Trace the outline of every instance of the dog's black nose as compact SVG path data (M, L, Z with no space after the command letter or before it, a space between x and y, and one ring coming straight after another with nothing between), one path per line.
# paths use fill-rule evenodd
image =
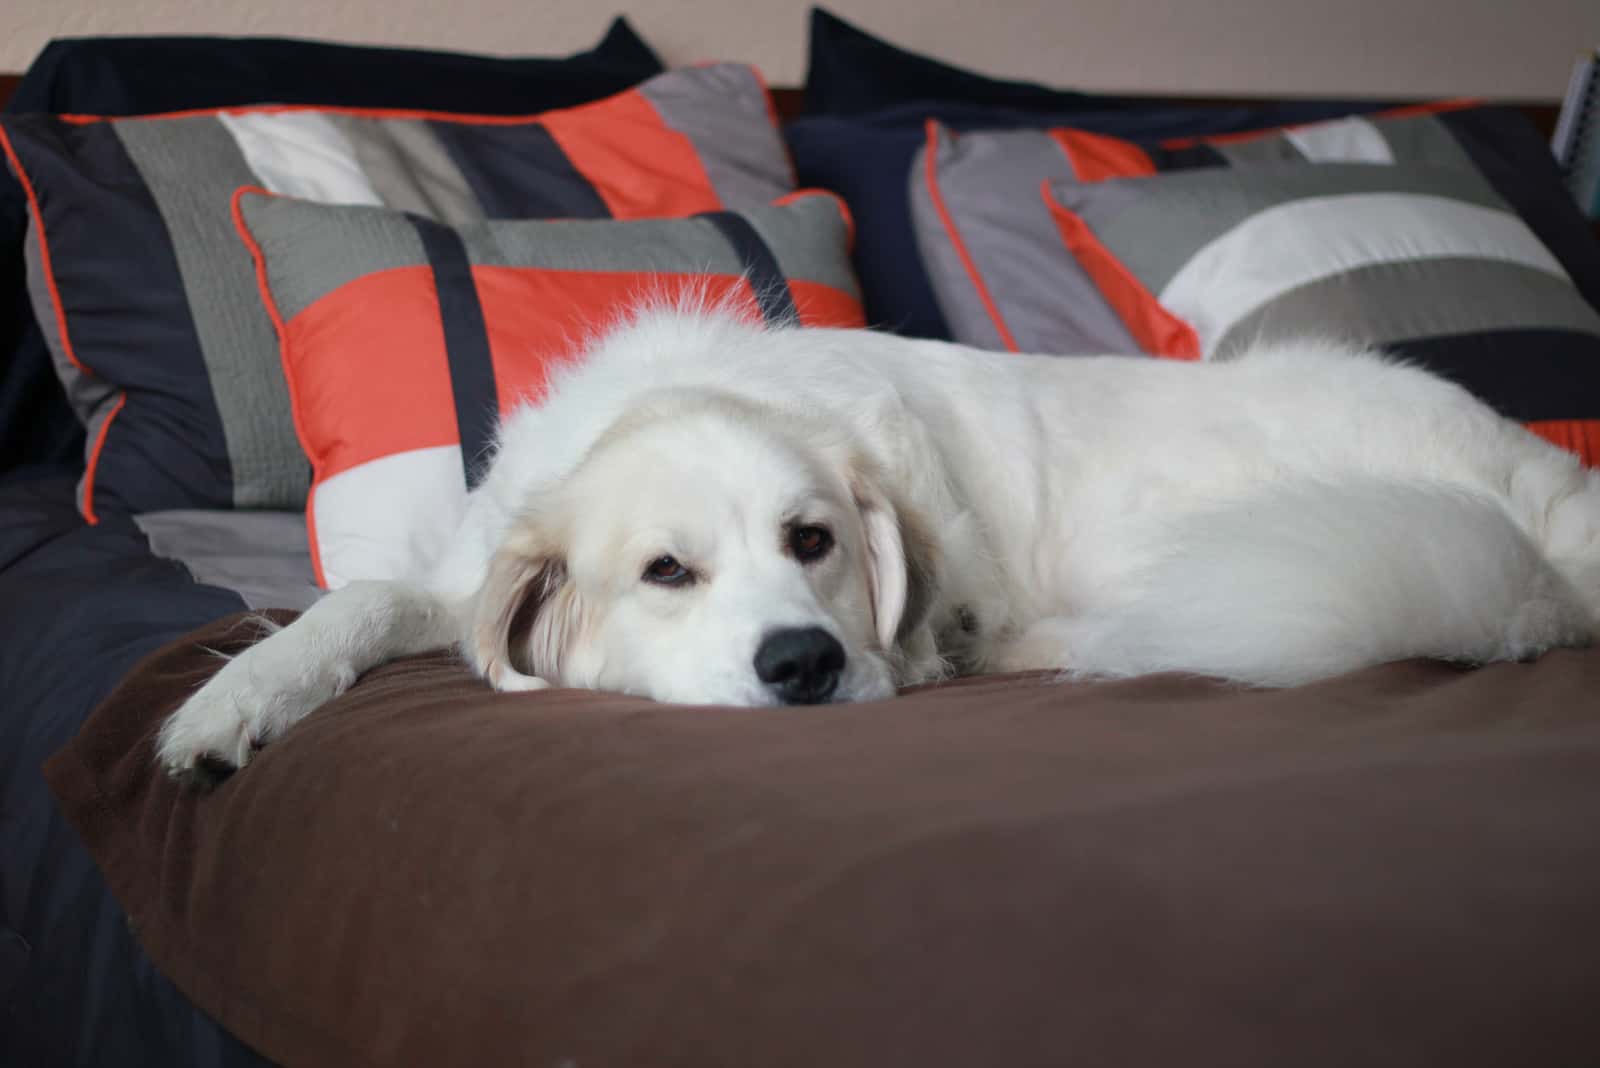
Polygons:
M845 651L837 639L820 627L776 629L762 640L754 659L756 674L787 704L813 704L825 702L835 690L846 660Z

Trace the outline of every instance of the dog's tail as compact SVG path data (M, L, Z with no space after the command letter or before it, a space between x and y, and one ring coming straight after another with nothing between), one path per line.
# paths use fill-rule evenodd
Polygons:
M1176 669L1259 685L1296 685L1380 662L1420 656L1474 662L1530 658L1552 647L1587 644L1600 636L1600 585L1581 593L1575 585L1600 579L1600 559L1589 559L1587 572L1558 567L1496 500L1442 485L1373 479L1354 483L1265 487L1248 497L1182 518L1154 533L1153 562L1113 595L1109 611L1087 613L1068 630L1068 661L1076 675L1124 676Z

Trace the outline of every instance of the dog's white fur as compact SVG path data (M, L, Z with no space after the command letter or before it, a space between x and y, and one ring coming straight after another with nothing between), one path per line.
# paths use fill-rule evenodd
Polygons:
M235 765L385 659L453 644L497 690L532 690L551 684L617 690L676 702L763 705L778 699L751 667L757 644L776 627L822 627L847 656L834 700L872 699L947 673L1050 668L1085 677L1177 670L1262 685L1294 685L1386 660L1420 655L1474 662L1529 658L1556 646L1589 643L1600 630L1600 476L1442 379L1352 347L1310 340L1264 346L1228 363L1190 364L1119 357L1057 358L1000 354L864 331L760 328L716 308L646 307L592 343L583 359L555 373L545 397L506 418L495 458L446 555L419 581L350 584L227 664L171 717L159 735L159 759L176 775L203 763ZM837 546L819 562L801 563L784 546L792 523L826 526ZM670 589L640 578L662 554L683 561L696 580Z

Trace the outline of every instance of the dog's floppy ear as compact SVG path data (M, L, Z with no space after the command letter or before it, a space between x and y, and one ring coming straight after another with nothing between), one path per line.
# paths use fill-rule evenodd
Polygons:
M493 556L485 580L474 597L465 647L475 669L497 690L526 690L543 688L559 675L563 654L580 621L581 611L576 592L567 581L565 560L532 522L520 521Z
M885 481L859 456L851 465L850 488L864 525L868 558L868 580L876 630L880 646L888 652L915 630L925 619L935 596L939 563L937 545L918 512L886 489Z

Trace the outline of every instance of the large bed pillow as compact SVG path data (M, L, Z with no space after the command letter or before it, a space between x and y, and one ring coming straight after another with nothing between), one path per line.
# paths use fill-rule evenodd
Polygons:
M1059 114L1075 110L1102 110L1122 104L1122 98L1049 88L1035 83L995 78L964 69L903 48L870 33L819 7L813 7L810 12L808 59L805 92L806 115L858 116L911 102L944 101L1008 109Z
M795 1066L1271 1066L1440 1065L1463 1068L1589 1064L1600 1037L1594 1011L1600 860L1593 815L1600 807L1600 650L1558 650L1531 664L1394 663L1296 690L1246 690L1172 675L1093 685L1019 674L962 680L877 703L760 709L688 707L578 690L496 694L443 651L381 666L264 750L208 797L165 780L150 754L160 721L264 628L238 614L174 643L140 664L44 769L51 788L154 963L207 1013L274 1061L290 1065Z
M1447 102L1277 129L1200 137L1127 139L1084 124L959 134L930 123L925 147L914 162L910 198L918 251L954 340L987 348L1065 353L1144 351L1119 320L1095 295L1094 285L1060 244L1039 190L1043 182L1089 182L1200 167L1249 168L1286 162L1337 162L1382 165L1417 164L1459 171L1465 180L1492 187L1550 248L1584 297L1600 307L1600 249L1564 189L1548 148L1523 116L1509 109Z
M415 108L512 115L579 104L621 91L663 70L660 60L624 17L617 17L593 47L564 57L483 55L433 50L377 47L292 38L204 36L117 36L58 38L49 42L25 71L9 111L112 115L152 114L198 107L240 106L263 103Z
M1057 183L1043 191L1057 241L1089 278L1142 352L1179 359L1228 359L1255 343L1311 334L1377 344L1454 379L1505 414L1594 463L1600 463L1600 312L1583 299L1562 263L1488 184L1469 171L1453 168L1290 163L1243 169L1206 168L1145 177Z
M855 261L869 322L910 336L949 339L953 336L920 257L908 198L917 179L912 162L923 142L925 119L933 118L955 130L997 130L1068 125L1107 135L1144 140L1198 136L1300 123L1373 110L1384 105L1375 101L1297 100L1246 106L1182 107L1149 99L1096 95L992 78L903 49L818 8L812 8L805 111L784 130L801 185L830 189L845 199L860 228Z
M445 110L473 114L524 114L583 103L626 89L663 70L658 59L623 19L616 19L596 47L565 57L495 57L410 49L375 48L291 39L196 37L91 37L52 40L29 67L5 108L8 113L48 112L118 116L269 102ZM0 165L0 472L30 462L82 466L84 433L52 371L49 354L26 298L22 252L28 217L26 197L8 168Z
M466 493L483 474L499 415L522 403L536 403L552 365L573 357L582 340L643 297L669 300L687 293L745 304L753 316L820 326L862 326L858 296L848 260L849 221L835 196L805 193L750 212L710 212L683 219L472 222L451 226L388 209L321 205L246 189L237 198L237 223L256 260L264 299L277 329L296 427L315 471L306 511L313 559L320 583L333 588L351 580L407 577L440 555L464 513Z
M136 512L191 507L300 507L304 502L309 468L296 443L270 321L256 298L251 265L233 231L229 207L234 190L248 183L323 201L391 205L448 222L505 217L646 217L764 205L792 188L792 173L759 75L746 66L727 64L672 71L605 100L527 118L271 106L130 119L13 116L0 120L0 145L31 199L33 219L28 245L29 291L70 399L90 429L81 504L87 518L108 507Z

